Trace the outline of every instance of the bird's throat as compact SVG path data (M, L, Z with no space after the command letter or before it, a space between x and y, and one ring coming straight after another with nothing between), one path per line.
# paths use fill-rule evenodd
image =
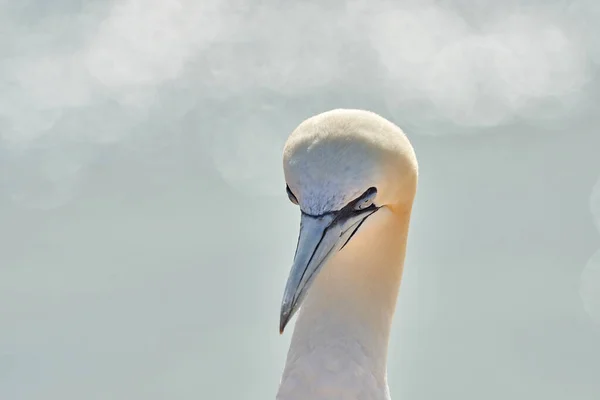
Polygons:
M344 386L344 381L353 377L370 381L360 383L387 393L386 373L389 336L402 274L410 214L399 215L388 210L375 214L373 219L364 225L351 242L326 265L316 279L299 311L281 384L280 393L285 390L286 385L300 386L312 391L305 394L318 397L319 390L331 390L336 379ZM319 378L319 368L327 377L326 381ZM336 398L333 393L328 392L331 398Z

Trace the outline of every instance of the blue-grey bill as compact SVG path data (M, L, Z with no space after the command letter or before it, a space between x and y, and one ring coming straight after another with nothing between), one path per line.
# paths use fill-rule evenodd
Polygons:
M301 305L311 285L326 262L345 245L361 224L368 216L374 213L377 209L366 212L351 213L344 216L335 213L331 213L320 216L313 216L302 213L297 249L284 292L281 308L280 319L280 334L284 331L285 327Z

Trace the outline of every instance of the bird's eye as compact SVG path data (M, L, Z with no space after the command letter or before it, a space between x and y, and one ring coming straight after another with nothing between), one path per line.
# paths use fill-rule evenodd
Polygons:
M355 210L363 210L371 206L377 194L377 190L375 187L371 187L360 197L355 206Z
M298 205L298 201L296 197L292 192L288 185L286 185L286 191L288 196L290 200L293 204Z

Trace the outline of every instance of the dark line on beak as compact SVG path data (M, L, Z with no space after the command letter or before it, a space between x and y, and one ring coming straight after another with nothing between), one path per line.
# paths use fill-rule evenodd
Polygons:
M315 273L316 273L317 269L313 269L313 270L307 280L308 283L312 278ZM325 258L327 258L332 251L333 251L334 247L332 247L324 257Z
M298 282L299 286L303 280L304 277L309 265L310 265L314 256L326 234L331 224L324 229L320 238L318 242L314 248L312 253L307 263L306 263L299 281ZM297 300L297 296L295 295L292 302L292 308L293 308Z
M344 244L340 249L340 251L345 247L350 240L358 230L362 224L363 224L366 219L366 218L362 220L361 220Z
M366 219L380 209L377 207L372 207L373 211L370 213L360 221L349 237L344 244L340 249L340 251L343 249L355 234L363 223L364 223Z

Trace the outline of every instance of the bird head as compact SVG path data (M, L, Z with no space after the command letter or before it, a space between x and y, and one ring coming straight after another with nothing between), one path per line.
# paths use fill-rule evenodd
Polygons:
M301 214L300 232L296 251L282 301L280 319L280 333L284 330L288 322L299 308L318 274L326 267L327 263L351 241L360 240L360 228L374 215L384 209L388 212L396 213L411 207L416 190L418 167L414 151L410 143L399 127L374 113L368 111L339 109L326 112L305 120L291 133L284 147L283 163L287 194L292 202L299 206Z

